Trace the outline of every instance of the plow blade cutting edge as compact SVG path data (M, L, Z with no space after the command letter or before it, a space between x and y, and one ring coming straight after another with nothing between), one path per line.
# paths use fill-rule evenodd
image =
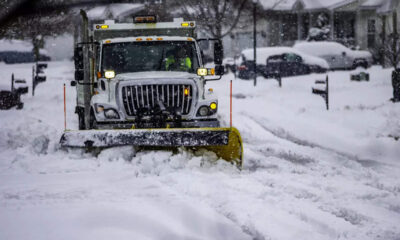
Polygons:
M61 138L60 143L62 147L79 148L104 148L116 146L124 146L129 145L141 147L186 147L203 148L215 152L217 156L234 163L239 167L242 167L243 148L240 134L237 129L233 128L187 128L181 129L177 128L157 129L132 129L110 130L91 130L65 131Z

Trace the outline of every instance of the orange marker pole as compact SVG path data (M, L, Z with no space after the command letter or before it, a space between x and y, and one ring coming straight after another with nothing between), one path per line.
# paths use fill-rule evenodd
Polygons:
M66 87L65 82L63 87L64 97L64 130L66 130Z
M232 127L232 80L230 80L230 127Z

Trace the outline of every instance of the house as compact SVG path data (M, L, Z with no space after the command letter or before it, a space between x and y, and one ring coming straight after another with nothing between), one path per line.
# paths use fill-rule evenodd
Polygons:
M381 43L381 34L384 28L389 29L392 25L388 17L393 11L397 11L400 17L400 0L259 0L257 7L257 46L291 46L297 41L307 40L310 36L310 32L320 29L324 30L328 40L336 41L348 46L372 51L377 57ZM228 52L234 52L236 55L241 49L252 47L253 40L252 25L252 16L243 16L249 20L241 24L230 37L224 40Z

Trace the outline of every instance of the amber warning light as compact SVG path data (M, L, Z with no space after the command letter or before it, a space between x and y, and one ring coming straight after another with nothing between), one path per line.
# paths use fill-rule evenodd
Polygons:
M134 18L134 23L154 23L158 22L156 20L156 16L137 16L135 17Z

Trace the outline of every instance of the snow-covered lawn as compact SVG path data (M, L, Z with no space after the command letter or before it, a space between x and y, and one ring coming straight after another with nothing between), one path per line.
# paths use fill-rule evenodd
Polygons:
M212 152L200 157L183 150L175 154L167 151L145 151L133 156L131 146L104 150L97 158L77 150L67 152L58 148L58 142L63 130L63 83L67 84L67 112L68 128L77 129L77 119L74 113L75 89L69 86L69 81L73 76L73 64L69 62L51 62L47 71L48 82L39 84L33 98L30 92L21 99L26 103L23 110L0 111L0 239L244 239L400 239L400 141L395 140L400 134L400 104L391 104L391 71L375 67L369 69L371 82L350 82L349 71L328 72L331 88L330 111L326 111L322 97L310 94L314 81L324 79L326 75L311 75L283 79L283 88L279 88L276 81L259 78L257 87L253 88L252 81L234 80L233 123L240 131L244 141L244 170L240 172L234 167L222 161L215 162ZM220 81L207 84L220 94L219 107L220 120L227 126L229 118L229 81L234 75L228 74ZM31 64L8 65L0 63L0 85L8 85L13 71L17 78L26 78L31 87Z

